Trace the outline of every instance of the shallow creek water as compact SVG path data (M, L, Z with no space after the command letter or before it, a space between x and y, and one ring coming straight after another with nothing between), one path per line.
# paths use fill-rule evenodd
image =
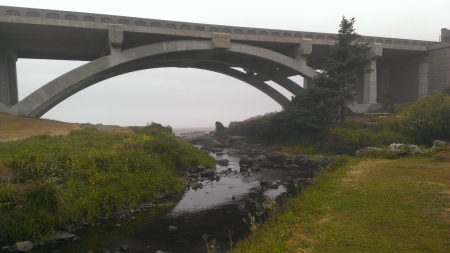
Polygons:
M248 226L243 222L243 218L248 218L248 213L254 214L261 209L264 201L270 197L275 198L284 194L296 194L296 189L292 186L282 185L277 189L262 189L259 185L259 181L263 176L265 180L282 180L288 176L297 177L308 177L297 170L268 168L258 172L239 172L239 155L233 155L237 150L226 149L222 152L217 154L210 154L217 159L226 159L230 161L228 166L215 165L217 172L230 168L237 171L237 174L221 175L220 181L203 181L204 188L195 190L189 189L181 196L175 197L162 203L150 205L139 213L131 214L136 218L129 221L129 216L124 219L109 219L94 227L88 226L73 233L81 240L55 243L37 247L31 252L113 252L120 251L119 246L127 245L129 252L155 252L159 250L163 252L183 253L206 252L205 242L202 238L204 234L209 235L209 240L217 239L216 248L217 252L226 252L229 248L229 232L232 231L232 238L234 243L245 237L249 232ZM169 233L169 226L175 226L178 230ZM120 228L115 227L116 224L121 224Z

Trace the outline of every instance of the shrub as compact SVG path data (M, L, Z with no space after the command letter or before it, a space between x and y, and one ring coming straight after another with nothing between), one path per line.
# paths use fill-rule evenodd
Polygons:
M410 113L399 120L399 129L411 143L427 144L429 145L432 141L437 139L450 140L450 95L447 95L440 92L435 92L427 97L414 103L411 107Z
M396 103L397 99L397 97L395 93L391 91L389 91L382 95L382 97L377 99L377 102L383 105L383 107L382 109L387 112L393 112L394 110L394 104Z
M374 132L367 129L361 128L360 126L351 124L347 124L345 125L335 125L331 126L325 130L324 137L321 141L322 145L321 149L328 153L345 154L351 154L355 151L364 147L371 146L375 146L381 144L381 142L378 137Z

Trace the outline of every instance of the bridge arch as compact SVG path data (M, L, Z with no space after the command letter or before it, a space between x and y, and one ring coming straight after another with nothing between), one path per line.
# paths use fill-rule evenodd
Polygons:
M139 70L164 67L185 67L203 69L227 75L240 80L255 87L269 96L284 107L291 101L264 82L271 80L283 87L295 95L301 90L301 86L290 80L287 76L292 75L300 75L307 78L315 75L314 70L306 65L306 61L300 61L270 50L253 46L231 42L229 48L225 50L216 49L213 43L208 40L186 40L184 41L174 41L151 44L117 52L113 52L109 55L95 60L66 73L43 86L9 109L12 113L29 117L38 118L55 106L72 95L94 84L112 77ZM247 73L236 70L232 67L239 67L245 69Z

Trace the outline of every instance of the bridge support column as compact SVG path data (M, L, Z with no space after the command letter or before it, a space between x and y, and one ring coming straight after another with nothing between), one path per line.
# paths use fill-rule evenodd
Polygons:
M304 62L305 65L307 65L307 56L309 56L312 52L312 40L310 39L303 39L301 44L297 46L295 53L295 59L299 61ZM308 80L309 79L305 78L303 80L303 88L307 88L308 86Z
M123 40L123 29L122 25L113 24L109 24L109 28L108 41L110 49L110 53L111 55L116 54L120 54L121 52L121 47Z
M374 70L370 73L366 73L364 74L363 97L363 104L375 104L377 103L376 98L377 100L377 64L376 59L371 62L371 69ZM372 43L371 49L369 55L370 57L377 56L381 56L382 54L382 44L380 43Z
M0 39L0 102L6 105L11 106L18 103L18 89L16 69L16 65L17 57L15 52L8 47L7 43Z
M444 90L446 87L450 86L450 30L446 29L441 29L441 41L444 42L428 45L428 93L431 94L432 92L437 90L440 91Z

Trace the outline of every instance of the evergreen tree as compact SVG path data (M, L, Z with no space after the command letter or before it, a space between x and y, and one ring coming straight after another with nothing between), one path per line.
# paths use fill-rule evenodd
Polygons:
M315 124L331 123L339 118L338 112L340 111L341 122L345 121L344 112L345 106L352 103L356 100L357 90L357 79L359 74L364 73L371 73L371 62L374 58L367 54L369 48L367 43L358 43L357 39L361 36L356 33L353 27L355 20L354 18L349 20L343 17L340 26L337 43L331 47L328 59L328 65L324 71L320 73L309 82L306 90L306 94L301 96L296 96L293 100L292 106L299 104L310 104L309 108L316 117L317 122ZM306 99L310 102L301 101Z

